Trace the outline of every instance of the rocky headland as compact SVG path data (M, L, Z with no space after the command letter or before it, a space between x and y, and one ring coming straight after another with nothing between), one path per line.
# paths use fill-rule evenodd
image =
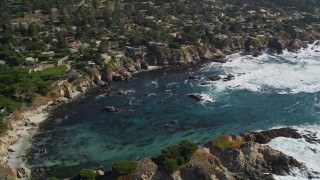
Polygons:
M198 149L191 158L189 162L179 167L178 170L171 174L162 167L161 163L156 163L152 159L147 158L137 162L138 166L135 172L125 177L129 179L139 179L143 180L152 179L171 179L180 180L203 179L237 180L242 179L275 179L271 174L280 175L286 175L290 174L292 169L297 168L304 171L312 178L314 172L309 172L305 165L294 158L285 154L266 145L269 142L273 139L279 137L284 137L297 139L304 138L296 130L289 128L281 128L279 129L273 129L265 131L254 132L250 132L240 135L226 135L218 137L207 143L203 147Z

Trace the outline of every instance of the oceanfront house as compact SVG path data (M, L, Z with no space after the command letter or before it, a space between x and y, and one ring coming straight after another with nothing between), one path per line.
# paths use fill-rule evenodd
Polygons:
M87 62L87 67L91 68L95 68L96 64L94 63L96 62L90 61Z
M27 67L27 68L29 72L30 73L44 70L46 67L45 65L38 64L31 66Z
M48 51L40 53L43 55L47 55L51 57L55 55L55 52L53 51Z
M38 62L38 58L28 57L27 56L25 60L28 62Z
M21 53L27 50L27 47L25 46L18 46L14 48L15 53Z

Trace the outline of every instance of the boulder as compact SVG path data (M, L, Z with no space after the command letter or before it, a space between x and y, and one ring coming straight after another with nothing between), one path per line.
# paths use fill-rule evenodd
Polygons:
M222 79L221 76L217 75L213 75L208 78L212 81L218 81Z
M229 81L233 80L235 76L233 74L229 74L226 78L223 78L223 81Z
M208 85L212 83L209 82L202 82L201 85Z
M276 50L277 53L280 54L283 52L284 48L284 44L280 42L281 41L277 38L273 38L269 40L268 47Z
M95 170L96 175L99 176L104 176L104 172L101 170Z
M253 52L252 56L254 57L258 57L259 56L263 54L260 52Z
M18 168L17 170L16 168L16 173L18 178L27 178L31 176L31 170L27 168Z
M194 94L189 94L188 96L198 101L203 101L204 100L202 95L201 94L193 93Z

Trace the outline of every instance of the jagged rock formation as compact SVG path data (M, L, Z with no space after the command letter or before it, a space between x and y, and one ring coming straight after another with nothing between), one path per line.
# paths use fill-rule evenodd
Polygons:
M292 157L271 148L263 144L268 142L272 139L278 137L301 138L301 135L293 129L287 128L282 128L280 129L274 129L266 131L255 132L251 132L241 135L230 135L222 136L209 142L202 148L197 151L188 163L182 166L173 174L169 174L163 167L158 165L148 158L139 161L137 170L132 175L126 176L130 179L153 180L167 179L178 180L192 180L196 179L211 180L219 179L220 180L259 179L269 180L274 179L272 174L282 175L286 175L290 173L290 169L294 167L299 168L303 168L305 166ZM228 147L221 147L221 139L229 143L235 143L233 144L229 144Z

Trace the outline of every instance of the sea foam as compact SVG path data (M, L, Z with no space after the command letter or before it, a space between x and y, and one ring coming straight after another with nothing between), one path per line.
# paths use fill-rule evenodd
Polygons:
M314 179L320 179L320 144L316 142L312 143L308 142L305 138L297 139L279 137L272 140L268 145L273 148L293 157L304 164L308 169L292 169L290 176L276 176L274 178L283 180L288 179L307 179L311 176ZM320 125L302 125L300 126L294 126L291 128L297 129L300 134L308 136L312 135L313 139L320 140Z
M268 54L264 54L258 57L253 57L250 55L244 55L236 54L228 56L229 62L225 63L221 67L225 74L232 74L236 76L233 80L225 82L219 81L217 85L226 87L230 89L244 89L252 91L266 92L270 91L282 94L306 92L307 93L311 93L320 91L320 47L315 43L309 45L308 48L299 50L297 53L293 53L286 51L280 55ZM209 67L216 67L213 65L209 65Z

